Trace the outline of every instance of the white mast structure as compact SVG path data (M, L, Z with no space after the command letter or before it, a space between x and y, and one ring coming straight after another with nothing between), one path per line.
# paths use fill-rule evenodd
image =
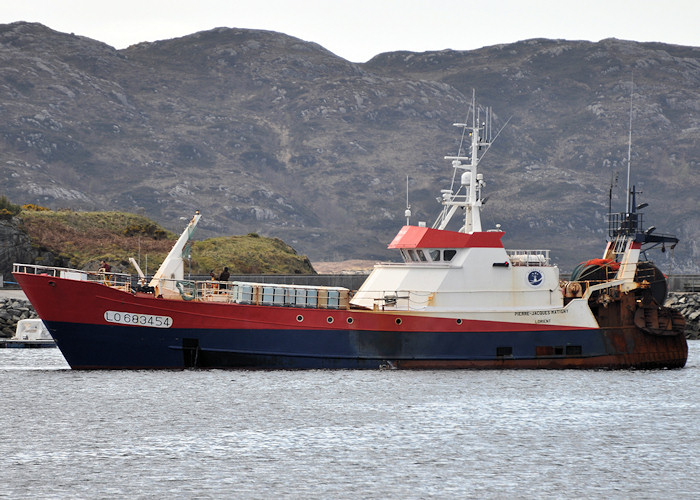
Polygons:
M437 198L444 207L432 227L444 230L458 208L462 207L465 211L464 223L459 232L467 233L482 232L480 209L483 203L482 190L485 184L482 174L478 173L479 157L479 151L484 147L486 152L491 144L489 134L490 130L491 112L487 110L484 122L479 123L479 112L476 106L474 90L470 109L472 116L471 125L467 123L455 123L454 126L463 128L462 140L457 156L445 156L445 160L450 160L454 169L452 188L441 191L441 198ZM462 156L462 146L467 132L471 142L469 156ZM458 171L462 172L460 178L460 185L454 193L454 186Z
M151 280L148 286L164 288L175 290L175 280L183 280L184 276L183 261L183 252L193 233L195 228L201 217L199 211L196 212L163 262Z

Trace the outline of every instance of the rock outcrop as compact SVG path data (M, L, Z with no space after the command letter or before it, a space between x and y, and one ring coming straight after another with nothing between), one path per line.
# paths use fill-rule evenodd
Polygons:
M687 338L691 340L700 340L700 293L680 292L675 293L670 293L665 305L673 308L681 312L686 320L686 328L685 333Z
M30 240L27 234L20 229L18 223L18 219L14 218L10 220L0 220L0 272L6 280L10 279L10 275L12 268L12 263L17 262L28 263L32 262L35 256L33 252Z
M11 280L12 267L13 263L27 263L52 266L65 266L67 263L60 259L50 251L32 245L31 241L28 235L22 230L19 218L15 217L9 220L0 220L0 273L5 281Z

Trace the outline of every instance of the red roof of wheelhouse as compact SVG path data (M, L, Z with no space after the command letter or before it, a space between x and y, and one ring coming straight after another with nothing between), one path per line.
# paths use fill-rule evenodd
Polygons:
M438 248L504 248L501 239L504 233L500 231L476 232L471 234L416 226L404 226L387 248L392 249Z

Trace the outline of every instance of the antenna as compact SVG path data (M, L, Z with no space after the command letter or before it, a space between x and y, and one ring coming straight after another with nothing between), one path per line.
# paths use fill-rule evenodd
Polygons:
M409 177L407 174L406 179L406 211L405 209L406 225L410 225L411 210L410 209L411 207L409 203Z
M630 213L630 184L631 162L631 154L632 132L633 89L634 89L633 74L632 77L630 95L629 127L628 146L627 178L626 193L627 193L626 200L626 213Z
M611 178L609 192L609 204L608 213L611 214L612 212L612 196L613 188L617 186L617 176L616 176L614 171L611 171Z

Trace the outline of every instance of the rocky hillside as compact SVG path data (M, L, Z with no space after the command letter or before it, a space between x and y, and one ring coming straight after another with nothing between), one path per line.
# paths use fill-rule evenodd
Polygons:
M506 246L552 248L554 259L567 271L580 260L601 255L611 183L615 210L623 209L630 101L632 95L633 141L632 180L648 204L644 221L683 240L675 251L656 256L664 272L699 272L700 255L700 165L700 48L610 40L596 43L538 39L466 52L385 53L364 64L349 63L319 46L278 33L237 29L216 29L173 40L139 44L121 51L87 38L56 32L40 24L16 23L0 26L0 104L4 118L0 126L0 191L16 203L36 203L54 208L115 209L144 214L178 232L181 218L200 208L202 236L255 233L279 237L313 260L377 259L390 257L385 247L404 222L407 175L414 222L433 220L439 207L434 198L448 185L451 173L442 157L456 152L459 136L451 124L464 118L472 92L495 111L497 129L510 120L482 164L490 197L483 216L486 226L503 225Z
M109 262L114 272L137 273L128 258L133 257L146 274L155 272L171 249L177 237L143 216L120 212L105 212L30 210L25 209L12 218L0 221L0 274L10 281L13 262L74 268L97 271L102 260ZM314 269L306 256L300 255L292 248L277 238L262 237L254 232L244 236L218 237L195 241L191 248L191 257L186 261L185 272L205 276L212 271L218 275L227 266L233 274L315 274ZM180 222L181 230L187 222Z

